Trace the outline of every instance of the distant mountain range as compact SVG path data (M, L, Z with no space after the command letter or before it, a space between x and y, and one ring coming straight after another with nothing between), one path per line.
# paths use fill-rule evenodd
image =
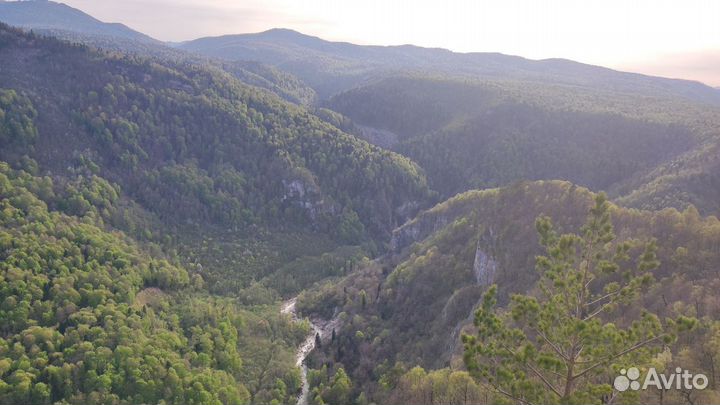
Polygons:
M394 46L364 46L341 42L332 42L286 29L274 29L260 33L203 38L179 44L180 48L210 56L234 60L254 60L275 66L294 74L314 88L324 98L394 72L409 72L446 75L455 77L536 81L586 87L604 91L624 92L656 96L679 96L698 101L720 104L720 92L699 82L655 77L639 74L622 72L563 59L532 60L498 53L457 53L444 49L419 47L410 45Z
M0 2L0 21L11 25L28 29L44 31L51 30L70 31L88 35L95 35L121 38L150 43L159 43L161 42L119 23L108 23L100 21L81 11L61 3L37 0L39 1L24 1Z
M202 38L182 43L163 43L122 24L102 22L79 10L60 3L41 0L0 2L0 21L8 24L38 31L63 32L59 36L68 38L70 33L108 38L115 38L147 45L160 45L167 50L171 47L229 61L253 61L273 66L296 76L316 91L321 99L326 99L338 93L398 72L452 76L456 78L518 80L562 84L607 91L656 96L678 96L695 101L720 105L720 90L698 82L663 78L624 72L562 59L531 60L499 53L457 53L438 48L425 48L411 45L393 46L365 46L342 42L333 42L287 29L272 29L261 33L230 35ZM125 43L124 48L138 48Z
M720 90L695 82L634 74L558 59L536 61L495 53L462 53L411 46L366 46L333 42L283 29L168 44L118 24L107 24L66 5L46 1L0 2L0 22L0 35L0 404L270 404L309 403L496 403L509 401L465 368L467 333L482 339L476 327L517 321L556 326L575 363L558 362L551 343L536 350L537 333L507 331L507 341L522 350L499 361L511 371L510 385L534 392L541 382L519 377L515 357L540 364L555 378L598 354L597 371L564 386L589 387L582 395L518 403L654 403L718 403L716 383L704 391L611 393L608 383L622 364L689 367L713 378L720 365L720 277ZM552 284L552 306L574 316L532 315L533 309ZM652 333L637 356L624 350L624 342L646 329ZM486 317L492 300L480 300L490 283L497 285L498 318ZM682 319L685 336L659 341L661 326L681 326L672 319ZM658 267L634 287L626 287L652 267Z
M422 164L434 189L445 198L465 189L501 185L519 178L562 178L586 186L608 190L619 202L639 208L685 207L691 203L704 213L718 212L714 185L718 166L713 156L717 146L717 109L720 104L720 90L698 82L628 73L561 59L533 60L496 53L456 53L443 49L412 46L364 46L341 42L332 42L286 29L274 29L260 33L203 38L183 43L163 43L120 24L107 24L67 5L48 1L0 2L0 20L64 39L118 52L131 52L164 63L169 60L226 71L245 83L265 89L293 103L313 107L315 114L330 124L383 147L393 149ZM615 158L626 155L610 168L601 170L608 153ZM581 148L561 159L555 155L571 145ZM588 142L615 145L616 149L588 147ZM549 138L561 143L551 149ZM519 155L514 148L529 149Z

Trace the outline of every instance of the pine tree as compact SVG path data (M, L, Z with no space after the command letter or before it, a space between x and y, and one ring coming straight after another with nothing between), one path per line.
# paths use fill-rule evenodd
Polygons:
M659 266L654 241L646 243L635 268L627 265L633 243L615 241L608 202L604 194L598 194L586 223L579 234L557 234L549 218L543 216L537 219L536 226L541 244L548 255L536 257L536 267L541 273L537 294L513 295L507 312L495 309L497 286L491 286L484 296L481 307L475 314L476 336L464 335L464 359L467 367L474 377L490 385L500 394L520 403L600 403L601 397L613 394L609 383L615 374L612 369L628 366L640 367L675 338L676 333L691 328L695 320L686 318L661 322L657 316L646 311L629 326L613 324L612 317L623 306L634 302L653 281L651 271Z

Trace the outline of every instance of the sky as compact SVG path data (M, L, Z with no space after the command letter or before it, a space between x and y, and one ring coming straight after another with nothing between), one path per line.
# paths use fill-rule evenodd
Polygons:
M447 0L443 1L425 0L59 0L107 22L120 22L160 40L181 41L200 37L263 31L272 28L289 28L325 39L375 45L411 44L432 47L440 47L460 52L500 52L535 59L558 57L636 72L697 80L720 87L720 0Z

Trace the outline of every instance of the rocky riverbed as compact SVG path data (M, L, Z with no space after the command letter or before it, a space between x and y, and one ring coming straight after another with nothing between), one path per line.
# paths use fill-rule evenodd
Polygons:
M309 385L307 378L308 369L305 360L315 347L316 336L319 336L320 340L324 342L331 336L333 329L338 329L341 324L337 313L329 320L325 320L317 318L310 318L311 332L298 348L296 354L296 366L301 368L301 377L302 389L297 401L297 405L308 405ZM296 304L297 302L297 297L284 302L281 307L281 313L291 315L294 320L301 321L297 314Z

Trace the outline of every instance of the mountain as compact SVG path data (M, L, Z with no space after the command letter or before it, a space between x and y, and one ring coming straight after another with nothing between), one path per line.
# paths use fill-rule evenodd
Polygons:
M81 11L61 3L41 0L0 2L0 22L19 27L72 42L86 44L99 49L132 54L164 60L173 60L177 63L187 63L201 66L212 64L229 72L245 83L266 89L279 95L287 100L298 104L309 105L313 104L317 97L314 91L291 74L269 66L250 61L218 61L179 50L120 24L104 23Z
M697 82L661 78L623 72L561 59L532 60L498 53L456 53L444 49L426 48L408 45L396 46L364 46L341 42L332 42L286 29L274 29L259 33L202 38L180 44L180 48L210 56L234 60L252 60L276 66L297 76L312 87L324 98L393 73L412 71L418 73L443 74L462 78L509 79L570 85L600 90L657 96L664 95L680 96L692 100L716 104L720 104L720 91Z
M81 11L61 3L43 0L31 0L27 1L12 1L0 2L0 22L28 29L43 31L69 31L82 34L118 38L151 43L159 43L159 41L119 23L107 23L98 20Z
M7 404L44 404L171 403L228 404L288 402L298 388L299 374L294 367L294 349L309 331L274 311L249 310L238 306L234 300L209 295L201 275L191 274L175 258L147 250L147 242L140 242L115 229L109 229L90 215L81 216L69 214L62 207L76 204L88 196L87 190L67 189L47 176L37 176L22 170L12 170L4 161L0 166L0 270L0 281L0 402ZM92 210L113 210L118 202L117 188L96 179ZM286 384L287 392L272 391L278 380ZM264 323L273 323L273 332L255 326ZM8 96L4 92L0 97L4 102Z
M718 112L719 91L701 83L621 72L562 59L534 60L494 53L461 53L410 46L367 46L327 41L290 30L276 29L260 33L206 38L179 44L182 49L231 60L257 60L291 72L317 91L322 106L348 117L331 119L343 129L380 146L392 149L418 162L427 171L431 186L445 197L473 188L492 187L521 179L564 179L598 190L608 190L616 200L633 207L656 209L670 206L683 209L693 204L705 214L718 214L714 152L720 140Z
M367 47L326 41L289 30L277 29L258 34L208 38L181 44L181 48L226 57L242 49L243 58L263 60L278 67L316 76L315 86L333 86L336 79L342 82L337 89L360 84L357 88L336 95L322 105L352 118L353 124L327 112L315 111L324 119L380 146L393 149L414 159L429 171L432 186L446 196L471 188L499 185L521 178L562 178L596 189L608 189L628 205L649 208L698 206L704 213L717 213L714 195L706 185L713 177L707 170L698 168L697 159L681 158L685 175L657 185L658 173L666 180L670 179L663 167L686 151L688 157L698 153L691 150L698 137L689 135L689 126L699 132L694 117L701 115L714 123L711 92L697 98L698 84L622 73L561 60L531 61L499 54L456 54L444 50L413 47ZM141 40L83 33L83 21L98 21L80 11L53 2L40 2L33 7L61 8L78 17L68 22L67 31L45 31L62 38L120 52L202 66L208 64L227 71L245 83L264 88L294 103L310 105L318 101L318 93L297 77L273 66L247 61L214 61L156 43ZM591 167L593 161L606 162L607 156L580 157L599 150L581 139L615 145L616 149L604 152L617 160L614 174ZM497 142L512 144L531 153L544 149L553 151L518 165L518 154ZM538 125L541 132L558 134L563 145L531 145L541 138L540 133L527 137ZM490 121L484 118L489 101L505 104ZM612 133L601 131L600 139L590 135L603 122L614 122ZM586 114L548 112L558 105L575 110L579 105ZM525 128L517 128L517 122L509 114L525 116ZM505 134L518 131L525 134L523 139L508 140ZM489 159L473 159L479 151L487 151ZM666 117L657 125L638 122L645 120L657 121L657 117ZM444 72L442 77L428 76L427 71ZM397 93L395 98L384 97L390 88ZM541 105L529 108L516 105L527 102ZM574 157L575 161L557 158L557 154ZM412 122L412 127L398 129L403 122ZM700 178L687 179L687 173L697 173ZM584 103L572 103L580 94ZM307 71L295 69L299 62ZM714 132L712 128L699 128L704 132ZM422 106L411 100L426 100ZM472 152L463 158L458 153ZM499 101L509 97L514 101Z
M4 88L7 128L19 127L4 135L0 158L14 166L35 162L42 172L77 190L92 190L105 182L117 189L121 204L114 210L98 210L104 220L137 236L178 248L195 263L215 263L203 273L217 290L234 291L248 286L251 279L267 276L298 256L331 251L340 244L371 243L381 250L391 231L424 204L430 196L422 170L408 159L365 143L327 124L308 111L254 87L244 85L228 73L210 66L204 69L195 66L103 53L2 27L0 55L6 62L0 71L0 88ZM90 194L67 207L69 213L81 216L93 211ZM225 253L211 255L203 249L203 240L214 239L216 246L227 246ZM238 263L246 263L241 272L234 270ZM249 253L272 256L262 259ZM274 251L284 245L280 256Z
M244 83L266 89L278 95L287 101L306 106L311 106L317 103L317 93L303 82L296 77L286 72L274 67L256 62L248 61L231 61L227 62L216 62L222 68L232 74Z
M463 54L411 46L379 47L330 42L288 30L196 40L172 47L130 34L107 34L112 27L59 3L31 2L6 9L37 8L37 14L63 23L31 31L0 24L0 277L0 404L262 404L475 403L510 403L488 375L469 361L496 343L504 354L502 382L541 398L553 398L554 382L576 372L557 356L594 364L586 375L593 389L576 401L514 401L525 403L717 403L720 396L720 331L717 269L720 264L720 177L720 107L716 90L698 83L629 74L563 60L534 61L500 54ZM707 390L620 392L609 383L629 365L663 371L684 368L708 375ZM518 328L487 345L483 335L521 324L548 296L561 309L528 325L541 328L526 335ZM567 355L542 334L548 324L579 337ZM634 352L619 349L647 329L654 334ZM574 321L560 324L555 316L568 310ZM548 294L579 283L584 288L562 294Z
M102 51L0 25L0 186L0 266L3 275L0 279L0 402L5 403L254 403L289 402L300 388L298 369L294 367L294 349L308 332L307 324L295 323L277 308L281 293L286 296L327 277L340 276L367 255L384 249L392 229L413 215L431 196L420 168L406 158L365 143L318 119L315 115L268 92L244 84L222 69Z
M425 169L431 186L446 197L473 188L493 187L524 179L563 179L597 190L607 190L621 203L629 206L650 209L673 207L684 209L692 204L706 214L717 214L717 150L720 140L718 107L677 98L628 95L564 86L508 81L475 81L419 76L394 76L341 93L328 100L325 105L349 118L356 125L347 129L359 136L408 156Z
M536 257L544 253L538 239L535 222L541 215L549 216L560 233L574 232L581 227L596 196L584 188L560 181L517 182L504 188L470 191L456 196L420 214L394 232L391 254L367 263L339 282L327 283L304 292L298 300L298 308L310 317L327 319L338 313L334 339L315 352L308 363L318 374L342 367L354 382L357 393L364 392L367 398L378 403L434 403L425 390L431 390L439 400L453 384L446 375L463 369L461 334L475 331L472 322L475 311L482 303L481 297L491 283L499 286L498 303L504 308L512 294L537 293L538 272L535 267ZM693 208L680 212L673 209L646 211L610 206L612 225L620 240L630 242L632 257L647 241L656 240L659 266L654 272L655 283L646 298L632 305L622 305L612 319L621 326L644 311L656 312L662 319L680 314L692 314L712 323L713 315L719 308L713 292L717 285L715 269L720 261L720 223L716 217L701 218ZM716 365L703 356L702 348L711 338L702 326L694 333L668 348L675 354L684 350L695 354L671 360L671 364L690 364L699 372L709 372ZM425 369L432 370L436 378L425 382ZM472 387L485 395L494 395L480 387ZM468 389L468 384L461 379L459 390ZM710 396L715 395L713 391L697 394ZM627 267L636 264L628 259Z
M650 171L634 177L613 189L613 194L617 195L616 201L622 205L646 209L661 209L667 207L675 207L683 209L692 206L698 209L701 213L715 215L720 214L720 143L716 140L710 140L658 166Z

